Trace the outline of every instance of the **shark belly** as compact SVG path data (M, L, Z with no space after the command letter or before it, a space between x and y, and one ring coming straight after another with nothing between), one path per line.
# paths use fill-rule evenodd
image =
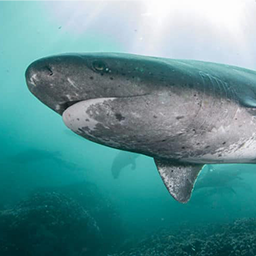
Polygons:
M194 96L188 96L185 102L181 102L180 97L170 99L168 91L161 94L127 98L103 98L84 101L77 103L66 110L63 115L63 119L66 125L76 133L88 139L104 145L143 154L156 158L171 159L191 163L231 163L238 162L242 163L253 162L256 157L256 124L255 117L248 112L247 109L232 101L227 99L217 99L211 95L203 94L198 99L194 99Z
M201 109L197 117L196 123L193 124L195 134L186 140L187 147L191 149L191 151L188 156L183 156L181 160L193 163L253 163L256 159L256 117L248 112L247 108L240 106L232 101L222 100L223 101L216 106L210 105Z

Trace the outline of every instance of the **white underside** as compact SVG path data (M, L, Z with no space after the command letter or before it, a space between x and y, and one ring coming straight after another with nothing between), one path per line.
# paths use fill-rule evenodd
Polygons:
M90 107L97 104L101 104L107 101L117 99L115 98L99 98L95 99L92 99L79 102L71 106L64 111L62 117L65 124L68 128L75 132L79 131L82 127L86 127L90 130L93 131L98 123L99 122L92 118L92 117L88 111L89 107Z
M256 162L256 137L254 133L248 140L244 142L244 143L239 141L235 144L231 145L228 149L226 148L221 148L214 154L206 154L201 156L183 159L181 159L187 162L198 163L251 163ZM238 147L237 149L237 145L241 145L243 143L243 146ZM221 156L218 155L221 154Z

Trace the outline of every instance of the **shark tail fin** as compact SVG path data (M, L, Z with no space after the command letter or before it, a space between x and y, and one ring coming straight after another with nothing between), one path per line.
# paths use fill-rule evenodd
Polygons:
M191 196L196 179L203 166L204 165L198 164L194 164L174 163L167 160L158 159L154 159L158 170L161 177L166 187L172 196L178 201L182 203L188 202Z

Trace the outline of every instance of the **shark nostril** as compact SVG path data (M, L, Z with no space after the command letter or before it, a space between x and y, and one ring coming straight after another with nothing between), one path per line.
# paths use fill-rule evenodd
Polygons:
M45 69L50 77L51 76L53 75L53 72L50 66L45 66Z

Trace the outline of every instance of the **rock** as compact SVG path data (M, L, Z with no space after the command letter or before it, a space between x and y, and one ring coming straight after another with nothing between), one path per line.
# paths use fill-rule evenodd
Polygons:
M150 255L159 256L163 255L174 256L220 256L247 256L256 255L256 218L252 218L250 219L241 219L225 225L211 225L188 229L189 228L172 231L166 231L168 230L159 231L155 234L152 234L148 237L142 239L143 245L139 241L135 247L120 254L118 252L112 256L129 256L132 250L135 256L141 255L145 256Z
M12 209L0 212L0 255L3 256L54 256L59 255L66 256L99 255L102 241L102 236L95 220L90 216L86 210L73 200L59 193L37 193L33 195L27 200L22 202Z

